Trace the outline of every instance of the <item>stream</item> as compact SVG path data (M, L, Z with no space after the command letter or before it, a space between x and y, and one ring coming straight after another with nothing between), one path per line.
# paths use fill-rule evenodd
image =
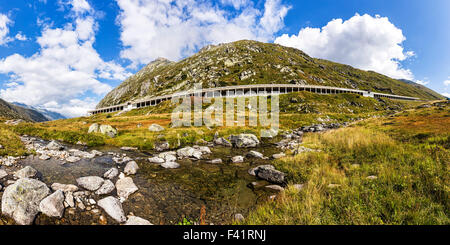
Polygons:
M147 159L158 152L125 151L118 148L109 146L97 147L91 147L63 144L67 149L77 149L85 151L98 150L104 154L91 159L83 159L74 163L70 163L54 158L47 160L42 160L37 156L32 155L18 161L17 165L7 170L11 172L26 166L31 166L39 172L37 178L49 186L54 183L75 184L77 178L87 176L102 176L106 171L113 167L117 167L122 172L126 164L115 164L112 153L125 154L138 163L139 169L136 174L131 176L139 190L131 195L122 204L126 216L130 214L146 219L153 224L173 225L177 224L185 218L191 221L198 222L202 206L206 209L205 220L207 224L230 224L235 214L239 213L245 216L260 203L268 200L274 193L263 187L269 183L248 174L249 169L258 165L269 164L272 160L267 159L245 158L244 163L232 163L230 159L234 156L239 155L245 156L250 150L256 150L267 156L281 152L270 143L263 143L257 148L240 149L216 146L210 147L212 154L206 155L205 159L195 161L190 159L176 160L182 166L177 169L164 169L158 164L150 163ZM33 224L45 225L56 224L79 225L106 224L118 224L97 205L92 205L83 210L76 208L66 208L62 218L51 218L39 212ZM207 160L221 158L224 163L216 164L208 163ZM250 188L250 183L257 181L259 188ZM96 202L104 197L95 195ZM44 145L50 142L42 140L38 141ZM116 195L115 189L110 195Z

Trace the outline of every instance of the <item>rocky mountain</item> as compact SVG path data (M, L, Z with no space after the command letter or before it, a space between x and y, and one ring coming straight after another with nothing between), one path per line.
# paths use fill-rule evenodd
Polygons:
M385 76L375 72L359 70L349 66L321 59L312 58L300 50L275 44L243 40L231 43L207 46L194 55L178 62L174 62L161 58L153 61L136 74L130 77L112 91L98 104L97 108L123 103L145 97L150 97L174 93L192 88L195 83L202 83L203 88L218 87L236 85L277 83L305 84L331 86L360 89L400 95L419 97L425 99L444 98L433 93L426 89Z
M0 100L0 118L11 119L22 119L28 121L37 122L50 121L47 117L37 110L28 107L24 107L11 103L9 103L1 99Z
M25 108L30 110L35 111L43 115L46 119L45 121L51 121L61 119L65 119L67 118L63 115L59 113L53 111L49 111L49 110L43 108L30 106L22 103L15 102L11 103L13 104L20 107Z

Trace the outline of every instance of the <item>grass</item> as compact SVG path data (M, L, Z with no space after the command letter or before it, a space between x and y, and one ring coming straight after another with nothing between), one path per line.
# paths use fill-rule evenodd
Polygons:
M152 150L156 143L166 141L174 148L193 144L201 139L208 141L212 140L216 132L225 137L231 134L246 133L252 133L259 136L262 126L254 127L247 126L239 127L218 126L209 128L205 126L199 127L191 127L171 128L171 112L176 106L167 101L153 107L148 107L130 111L116 117L114 113L96 115L89 117L84 117L40 123L24 123L9 129L19 135L28 135L40 137L49 140L55 139L73 144L80 142L89 146L107 145L136 147L142 150ZM280 129L285 130L313 124L324 120L328 123L333 122L346 122L369 117L383 115L390 112L389 108L401 109L415 107L417 103L398 102L390 100L378 101L372 98L366 98L351 94L323 95L305 92L280 95ZM118 129L119 133L116 138L109 138L100 134L88 134L88 128L92 123L107 124ZM166 128L165 132L151 132L147 129L153 122ZM204 110L212 103L203 105ZM307 107L308 111L298 110ZM227 101L223 101L224 107ZM269 99L268 109L271 102ZM295 103L291 99L296 99ZM248 125L248 115L246 125Z
M0 156L7 156L5 155L14 156L20 156L25 155L27 151L21 141L19 136L1 123L0 124L0 143L3 147L0 151Z
M448 126L450 122L448 105L445 109L430 108L430 109L408 111L386 119L369 120L350 127L319 134L306 134L304 140L306 146L322 150L319 152L312 152L284 158L275 163L276 168L289 174L289 188L274 200L260 206L246 218L243 224L353 224L361 225L374 224L397 224L402 225L425 224L437 224L446 225L450 224L449 173L450 155ZM306 187L299 192L290 186L296 183L304 183ZM376 176L376 179L368 179L367 176ZM331 188L329 184L338 185Z
M387 100L382 101L350 95L316 95L308 93L296 93L280 97L280 122L282 130L295 128L323 121L332 122L352 121L363 118L368 119L354 124L349 127L318 134L306 133L303 145L321 151L304 153L294 156L288 156L273 162L276 168L287 173L288 188L274 200L260 205L246 218L244 224L449 224L450 201L449 196L450 130L450 111L449 106L414 109L418 103L406 103ZM17 156L27 154L26 150L20 140L19 135L27 134L50 140L55 139L74 144L80 141L92 146L105 144L119 146L134 146L146 151L152 149L157 141L168 141L172 148L193 144L200 139L211 141L216 132L221 136L242 133L252 133L259 135L260 127L192 127L170 128L170 111L173 105L163 103L159 106L139 109L117 116L107 114L41 123L23 123L16 126L10 126L0 123L0 144L4 146L0 151L0 155L12 155ZM88 128L93 123L108 124L120 130L117 138L109 138L100 134L87 134ZM148 131L148 126L155 122L165 127L165 131L156 133ZM298 183L306 185L300 192L291 186ZM307 104L310 112L300 111ZM392 108L405 111L396 114ZM292 102L291 98L296 98L297 102ZM376 179L366 178L375 175Z

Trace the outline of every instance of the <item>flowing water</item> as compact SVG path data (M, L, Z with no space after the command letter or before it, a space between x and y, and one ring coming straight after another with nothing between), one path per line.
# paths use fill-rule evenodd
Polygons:
M138 186L139 190L133 194L122 204L126 215L131 213L148 220L154 224L177 224L184 218L193 221L199 221L200 211L203 205L206 211L205 219L207 223L222 224L228 224L232 221L234 214L240 213L245 216L261 202L265 202L272 193L261 188L254 189L249 187L250 182L258 181L262 187L268 183L248 174L248 169L261 164L270 164L270 160L254 159L245 159L244 163L233 164L230 160L231 156L241 155L245 156L248 151L255 150L267 156L280 152L270 144L264 144L260 147L252 149L240 149L221 147L210 147L213 154L207 155L207 159L197 161L186 159L177 161L182 166L177 169L165 169L157 164L150 163L146 160L153 153L126 151L112 147L91 148L67 145L67 149L76 148L88 151L95 149L104 152L103 156L88 160L84 159L75 163L64 163L55 159L41 160L36 156L30 156L20 162L22 166L30 166L39 171L39 179L49 186L53 183L76 184L76 179L85 176L101 176L112 167L116 167L123 172L124 165L116 164L108 152L124 153L137 162L140 168L136 175L132 176L134 183ZM99 216L107 217L107 223L112 224L116 223L97 206L88 211L72 208L65 209L63 219L51 218L39 213L34 224L81 224L85 225L105 223ZM207 160L221 158L224 163L218 164L207 163ZM98 200L103 197L97 196L93 199ZM110 195L116 195L115 191Z

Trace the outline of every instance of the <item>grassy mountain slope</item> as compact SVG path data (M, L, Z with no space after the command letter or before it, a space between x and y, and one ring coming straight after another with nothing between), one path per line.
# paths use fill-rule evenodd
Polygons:
M48 120L44 115L39 112L38 111L23 107L9 103L1 99L0 100L0 116L1 118L12 119L22 119L27 121L31 121L38 122L48 121Z
M132 76L111 92L98 104L97 108L118 104L149 96L149 97L167 94L192 88L194 83L202 83L203 88L218 87L236 85L277 83L307 84L343 87L375 91L379 92L418 97L425 99L443 99L443 97L433 94L419 87L370 71L364 71L340 64L325 60L312 58L300 50L279 45L252 41L244 40L231 43L205 47L196 54L178 62L173 62L160 58L151 63L136 74Z

